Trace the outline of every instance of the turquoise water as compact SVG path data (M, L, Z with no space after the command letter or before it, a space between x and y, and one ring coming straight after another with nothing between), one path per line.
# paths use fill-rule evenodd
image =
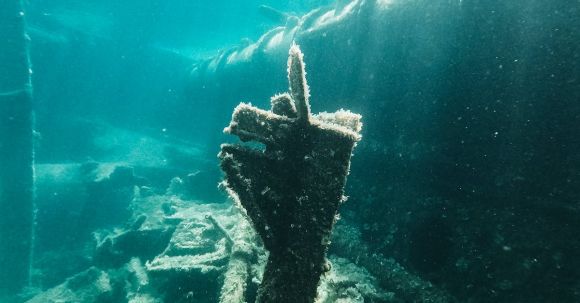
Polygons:
M252 302L261 300L267 251L286 251L292 234L304 231L297 215L288 221L289 232L272 246L260 238L267 229L251 219L235 196L227 192L217 155L221 144L240 141L224 131L240 101L268 111L272 95L288 91L287 61L290 47L296 43L304 54L312 114L347 109L362 116L362 138L354 150L344 194L349 199L339 208L332 236L322 238L328 253L318 287L317 302L580 302L579 228L580 222L580 2L573 0L538 1L451 0L257 1L47 1L1 2L0 8L0 60L0 302ZM305 185L301 161L283 166L264 166L253 184L264 183L269 175L295 177L284 190L327 188L323 176ZM261 137L247 145L272 157L297 147L290 144L279 146ZM274 201L289 199L270 196L283 189L267 186L258 192ZM303 163L324 163L324 155L307 154ZM326 142L288 141L306 149Z

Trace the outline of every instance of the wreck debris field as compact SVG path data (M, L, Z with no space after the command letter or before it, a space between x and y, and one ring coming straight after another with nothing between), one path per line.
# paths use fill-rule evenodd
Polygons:
M447 303L580 302L580 16L580 2L573 0L369 0L213 1L13 0L0 3L0 303Z

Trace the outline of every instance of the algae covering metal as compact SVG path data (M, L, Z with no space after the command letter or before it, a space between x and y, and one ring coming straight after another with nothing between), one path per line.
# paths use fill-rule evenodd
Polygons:
M290 48L288 63L289 93L272 97L272 109L267 111L242 103L235 110L230 124L224 131L238 136L243 141L257 141L266 145L263 151L237 145L223 144L219 155L222 169L225 173L224 185L232 198L247 214L270 254L258 293L257 302L313 302L322 273L329 270L326 255L332 229L338 213L338 206L347 199L343 194L353 149L361 137L361 116L344 110L332 114L326 113L315 115L310 114L309 91L305 76L305 67L302 53L296 44Z

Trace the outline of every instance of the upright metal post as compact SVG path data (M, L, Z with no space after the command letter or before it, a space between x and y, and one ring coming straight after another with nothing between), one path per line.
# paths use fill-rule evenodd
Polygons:
M33 170L33 124L32 101L31 70L29 59L28 38L25 31L25 25L23 5L21 0L0 0L0 294L12 294L16 293L29 284L33 225L33 199L34 195Z

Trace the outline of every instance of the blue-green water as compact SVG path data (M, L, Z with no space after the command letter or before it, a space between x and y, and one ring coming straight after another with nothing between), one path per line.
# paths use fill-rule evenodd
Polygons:
M223 178L216 155L224 142L236 142L234 137L223 133L237 104L243 101L268 110L271 95L288 91L287 70L288 50L294 41L304 52L312 113L345 109L362 115L362 139L354 150L343 203L327 255L333 268L322 277L317 302L580 302L580 293L580 109L580 4L577 0L525 1L474 0L236 1L37 1L0 2L0 253L0 302L219 302L254 301L262 279L266 250L219 183ZM226 293L239 240L255 248L244 264L242 295L232 300Z

